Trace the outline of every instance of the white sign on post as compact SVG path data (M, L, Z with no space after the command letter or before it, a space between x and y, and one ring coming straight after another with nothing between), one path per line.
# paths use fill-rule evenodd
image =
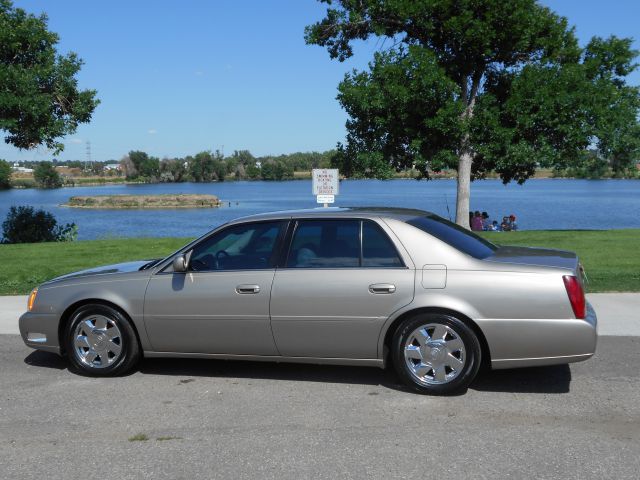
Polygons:
M321 203L325 204L334 203L335 201L335 196L333 195L317 195L317 203Z
M339 173L338 169L312 169L312 184L313 194L317 196L317 203L321 203L327 206L327 204L335 202L335 197L339 192Z

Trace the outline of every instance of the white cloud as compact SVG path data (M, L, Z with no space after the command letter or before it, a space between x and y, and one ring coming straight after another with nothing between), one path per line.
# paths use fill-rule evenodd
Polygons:
M148 135L149 134L153 135L157 133L157 130L155 129L149 129L148 131Z
M195 75L198 76L203 76L204 74L205 73L201 70L197 70L196 72L195 70Z

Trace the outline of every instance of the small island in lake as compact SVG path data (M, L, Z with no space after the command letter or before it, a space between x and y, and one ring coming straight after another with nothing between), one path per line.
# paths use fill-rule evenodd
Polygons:
M217 196L208 194L169 194L147 195L121 195L72 196L64 206L79 208L102 209L159 209L182 208L212 208L219 207L221 203Z

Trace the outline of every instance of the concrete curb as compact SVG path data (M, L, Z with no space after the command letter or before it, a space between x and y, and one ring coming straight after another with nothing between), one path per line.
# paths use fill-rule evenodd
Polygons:
M588 294L587 298L597 312L599 324L598 330L600 336L640 336L640 293L599 293L597 294ZM18 323L19 316L26 310L27 296L0 296L0 334L19 334Z

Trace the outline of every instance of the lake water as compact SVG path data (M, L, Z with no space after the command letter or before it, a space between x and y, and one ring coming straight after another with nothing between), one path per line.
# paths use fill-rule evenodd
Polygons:
M79 239L154 236L189 237L197 236L233 218L267 211L316 207L315 198L311 194L311 180L279 182L231 182L204 184L189 183L179 184L127 185L65 188L52 190L20 189L0 191L0 220L4 219L11 205L29 205L51 211L61 223L74 222L79 226ZM590 180L541 179L531 180L522 186L515 184L503 185L499 180L485 180L472 183L471 210L487 211L493 219L500 221L503 215L516 214L521 229L597 229L640 228L640 180ZM417 208L432 211L445 217L455 217L455 180L418 181L412 180L346 180L341 182L336 206L387 206ZM158 194L162 193L208 193L217 195L225 203L224 207L216 209L137 210L90 210L61 207L72 195L121 194Z

